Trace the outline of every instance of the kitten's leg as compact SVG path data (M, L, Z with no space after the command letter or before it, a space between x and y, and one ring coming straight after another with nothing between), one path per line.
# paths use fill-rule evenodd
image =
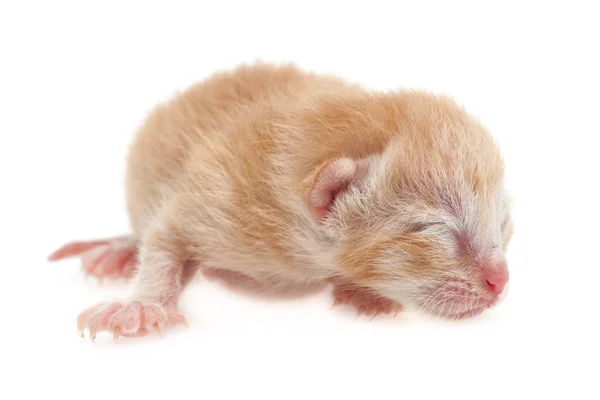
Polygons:
M334 305L343 304L349 305L357 309L357 315L364 314L373 318L380 314L388 314L397 313L402 310L402 305L390 299L380 296L371 289L349 282L344 281L337 279L332 279L333 289Z
M56 261L77 256L81 258L82 268L86 276L90 275L96 277L101 280L106 277L115 279L118 278L131 278L135 274L137 266L137 241L133 235L125 235L117 237L91 241L73 242L67 244L62 247L49 256L49 261Z
M197 266L188 262L178 246L170 239L171 235L163 235L154 233L147 236L140 247L140 265L131 297L128 301L98 304L82 312L77 319L78 330L82 336L84 328L89 328L90 337L93 341L98 331L113 331L115 340L120 336L135 336L142 335L152 330L159 331L164 328L181 323L186 324L185 319L177 307L177 301L185 285L195 273Z

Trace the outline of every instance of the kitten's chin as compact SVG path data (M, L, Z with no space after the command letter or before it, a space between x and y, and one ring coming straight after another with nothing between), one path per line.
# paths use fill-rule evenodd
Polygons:
M446 306L442 306L428 309L425 306L423 309L425 313L436 318L439 318L447 320L462 320L475 317L483 313L487 309L491 307L495 304L495 301L485 302L485 303L467 305L459 304L454 304Z

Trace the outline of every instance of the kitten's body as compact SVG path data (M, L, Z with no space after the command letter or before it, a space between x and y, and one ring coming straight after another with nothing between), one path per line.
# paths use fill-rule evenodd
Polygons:
M79 316L80 328L113 329L118 334L134 334L180 320L176 307L177 297L196 266L239 281L249 281L261 287L283 289L333 280L349 302L374 312L398 310L401 302L423 307L449 282L462 290L464 307L449 308L444 302L457 296L446 291L442 306L431 307L432 311L455 316L479 312L480 305L490 306L507 278L503 252L510 238L511 224L502 183L503 163L490 135L451 100L420 92L373 93L338 79L303 72L291 66L279 67L256 65L213 76L155 109L134 140L127 165L128 208L134 230L132 251L140 250L140 267L132 302L109 310L97 307ZM154 305L163 317L147 322L137 314ZM369 307L355 297L368 298ZM112 243L104 242L108 252Z

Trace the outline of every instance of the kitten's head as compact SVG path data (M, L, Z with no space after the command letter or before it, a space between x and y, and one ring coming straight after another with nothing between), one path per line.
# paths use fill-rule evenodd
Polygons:
M497 147L489 133L475 120L449 99L420 94L403 117L407 120L398 122L399 130L380 153L360 158L341 156L324 162L317 171L308 199L309 211L334 245L337 257L336 268L344 278L373 289L384 296L433 314L451 318L463 318L478 314L495 303L508 282L508 269L504 254L512 234L512 223L507 195L503 183L503 162Z

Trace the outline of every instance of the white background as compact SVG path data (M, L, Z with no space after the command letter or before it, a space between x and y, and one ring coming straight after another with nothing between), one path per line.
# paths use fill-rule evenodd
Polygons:
M433 398L599 398L599 230L598 193L599 175L599 14L591 2L505 2L462 4L455 2L364 2L360 4L299 1L268 3L213 1L181 5L171 1L156 5L128 2L2 2L0 8L0 140L1 208L0 337L1 399L52 397L89 399L154 398L404 399ZM516 232L508 254L511 276L510 292L503 303L479 318L455 324L404 316L377 319L355 318L349 309L332 308L329 292L303 299L272 301L248 298L201 280L192 283L179 302L192 327L167 331L164 338L123 339L116 346L108 334L99 334L95 345L76 336L75 317L83 309L99 301L128 295L126 284L84 282L76 259L50 265L44 258L66 241L111 236L128 231L123 188L124 157L133 133L153 105L214 71L255 60L295 62L308 70L334 73L375 89L422 88L450 94L483 120L498 140L507 162L507 183L515 199Z

